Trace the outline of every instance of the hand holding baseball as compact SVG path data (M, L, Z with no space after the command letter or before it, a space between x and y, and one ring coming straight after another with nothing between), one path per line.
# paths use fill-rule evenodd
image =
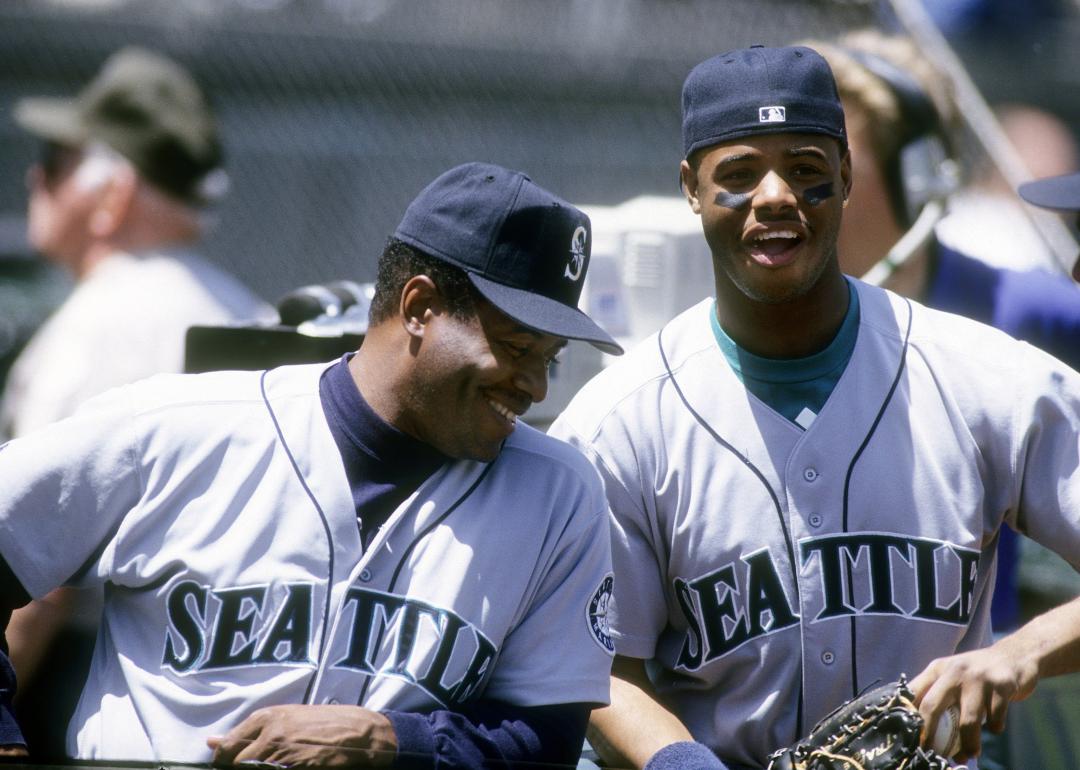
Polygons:
M960 741L959 725L960 715L958 707L950 704L942 713L932 731L929 746L935 752L947 758L951 758L959 752L961 746Z
M924 745L932 746L944 756L961 761L978 755L981 750L981 732L984 722L994 733L1004 730L1007 709L1011 702L1028 696L1034 687L1038 674L1021 656L1010 654L1008 649L997 644L990 647L934 660L910 684L924 722ZM939 740L943 745L958 742L958 746L944 745L944 751L938 747Z

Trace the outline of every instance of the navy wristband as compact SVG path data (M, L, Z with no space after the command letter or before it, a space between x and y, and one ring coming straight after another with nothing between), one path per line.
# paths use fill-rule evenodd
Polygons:
M398 745L398 752L392 767L401 769L416 768L430 768L436 748L434 733L427 716L419 713L413 713L391 710L382 711L392 724Z
M683 741L668 745L656 752L646 764L643 770L728 770L726 765L707 747L703 744L691 741Z

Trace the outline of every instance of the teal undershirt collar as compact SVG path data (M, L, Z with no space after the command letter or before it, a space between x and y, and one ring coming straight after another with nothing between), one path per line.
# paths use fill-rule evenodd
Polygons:
M849 281L849 307L838 333L825 349L808 357L793 359L772 359L758 356L742 349L724 332L718 321L715 302L710 317L712 331L725 358L735 373L751 393L773 409L804 429L808 428L829 397L852 355L857 338L860 313L857 293Z

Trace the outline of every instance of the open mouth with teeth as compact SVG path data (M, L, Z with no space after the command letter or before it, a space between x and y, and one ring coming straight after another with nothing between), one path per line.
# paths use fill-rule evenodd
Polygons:
M779 267L787 264L795 259L798 246L803 242L803 236L793 230L779 229L754 234L747 242L751 257L759 264L770 267Z
M489 398L488 403L497 414L502 417L509 427L516 425L517 418L517 414L509 408L493 399Z

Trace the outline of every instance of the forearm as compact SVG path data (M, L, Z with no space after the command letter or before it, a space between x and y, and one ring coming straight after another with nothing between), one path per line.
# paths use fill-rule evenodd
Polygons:
M1039 679L1080 670L1080 597L1037 617L1013 633L987 647L934 660L912 680L911 687L926 725L934 725L947 707L956 706L959 711L959 728L962 746L958 759L963 760L978 754L981 749L981 731L984 723L995 732L1003 731L1010 702L1027 698L1034 690Z
M995 643L994 647L998 647L1004 654L1032 672L1037 679L1080 671L1080 596L1034 618L1016 631Z
M9 657L24 684L33 680L47 650L74 611L73 601L76 589L60 588L39 600L31 602L13 612L7 626L6 636Z
M594 711L590 720L588 735L590 743L604 761L611 766L641 768L661 749L674 743L694 740L689 731L679 719L656 700L648 684L642 680L644 673L641 663L620 659L616 662L616 672L611 681L611 705Z
M567 704L529 708L491 701L474 705L468 714L440 710L427 714L388 711L378 712L358 706L289 704L259 709L223 736L209 736L207 743L213 751L213 763L218 766L237 765L257 761L290 766L432 768L473 768L526 767L531 765L576 764L582 746L589 709L587 704Z

